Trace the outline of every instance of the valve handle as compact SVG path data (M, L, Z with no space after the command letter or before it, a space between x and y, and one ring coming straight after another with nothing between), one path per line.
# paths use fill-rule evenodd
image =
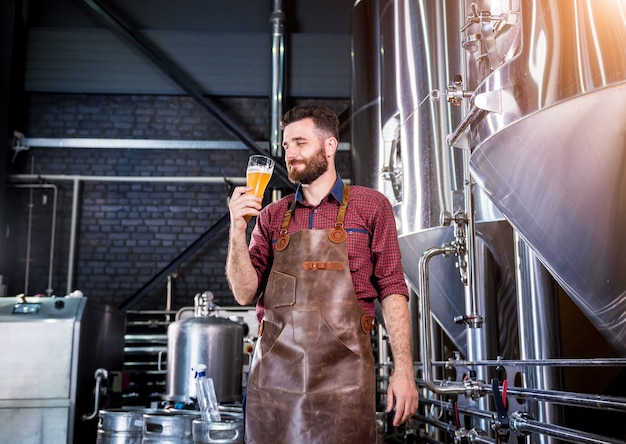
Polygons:
M492 391L494 399L494 403L496 410L494 417L495 422L493 426L499 435L504 436L508 436L509 432L509 419L505 402L499 388L499 380L496 378L492 378Z

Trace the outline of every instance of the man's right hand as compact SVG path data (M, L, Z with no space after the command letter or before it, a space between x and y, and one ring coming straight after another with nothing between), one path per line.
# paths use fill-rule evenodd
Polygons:
M250 192L254 188L245 186L235 187L228 204L231 222L231 231L236 232L245 232L248 222L252 216L258 216L261 209L262 199Z

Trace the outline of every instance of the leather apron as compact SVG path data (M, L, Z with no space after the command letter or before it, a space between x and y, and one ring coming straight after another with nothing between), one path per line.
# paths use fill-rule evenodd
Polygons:
M287 230L295 202L285 214L269 279L264 294L265 313L249 374L245 413L245 442L259 444L301 444L376 443L375 409L375 373L370 339L371 321L357 301L349 269L346 241L347 237L343 224L350 188L345 185L343 200L334 230L304 230L288 235Z

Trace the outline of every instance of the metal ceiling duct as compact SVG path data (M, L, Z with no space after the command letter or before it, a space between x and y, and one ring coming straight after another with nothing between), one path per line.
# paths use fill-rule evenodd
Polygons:
M626 4L622 1L573 0L566 2L555 0L529 0L520 2L521 21L525 26L514 34L519 41L498 42L496 29L468 31L478 39L493 39L492 52L496 57L474 58L475 78L480 78L480 73L492 70L477 87L472 99L472 110L450 139L454 144L468 146L472 149L470 168L477 181L514 227L529 244L564 289L607 339L622 355L626 356L626 186L625 178L626 159ZM500 66L488 66L507 50L514 56ZM520 18L500 17L500 26L516 27Z

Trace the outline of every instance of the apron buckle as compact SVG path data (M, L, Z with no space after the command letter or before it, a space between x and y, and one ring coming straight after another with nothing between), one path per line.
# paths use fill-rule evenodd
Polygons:
M302 264L302 269L307 270L344 270L344 262L323 262L307 261Z

